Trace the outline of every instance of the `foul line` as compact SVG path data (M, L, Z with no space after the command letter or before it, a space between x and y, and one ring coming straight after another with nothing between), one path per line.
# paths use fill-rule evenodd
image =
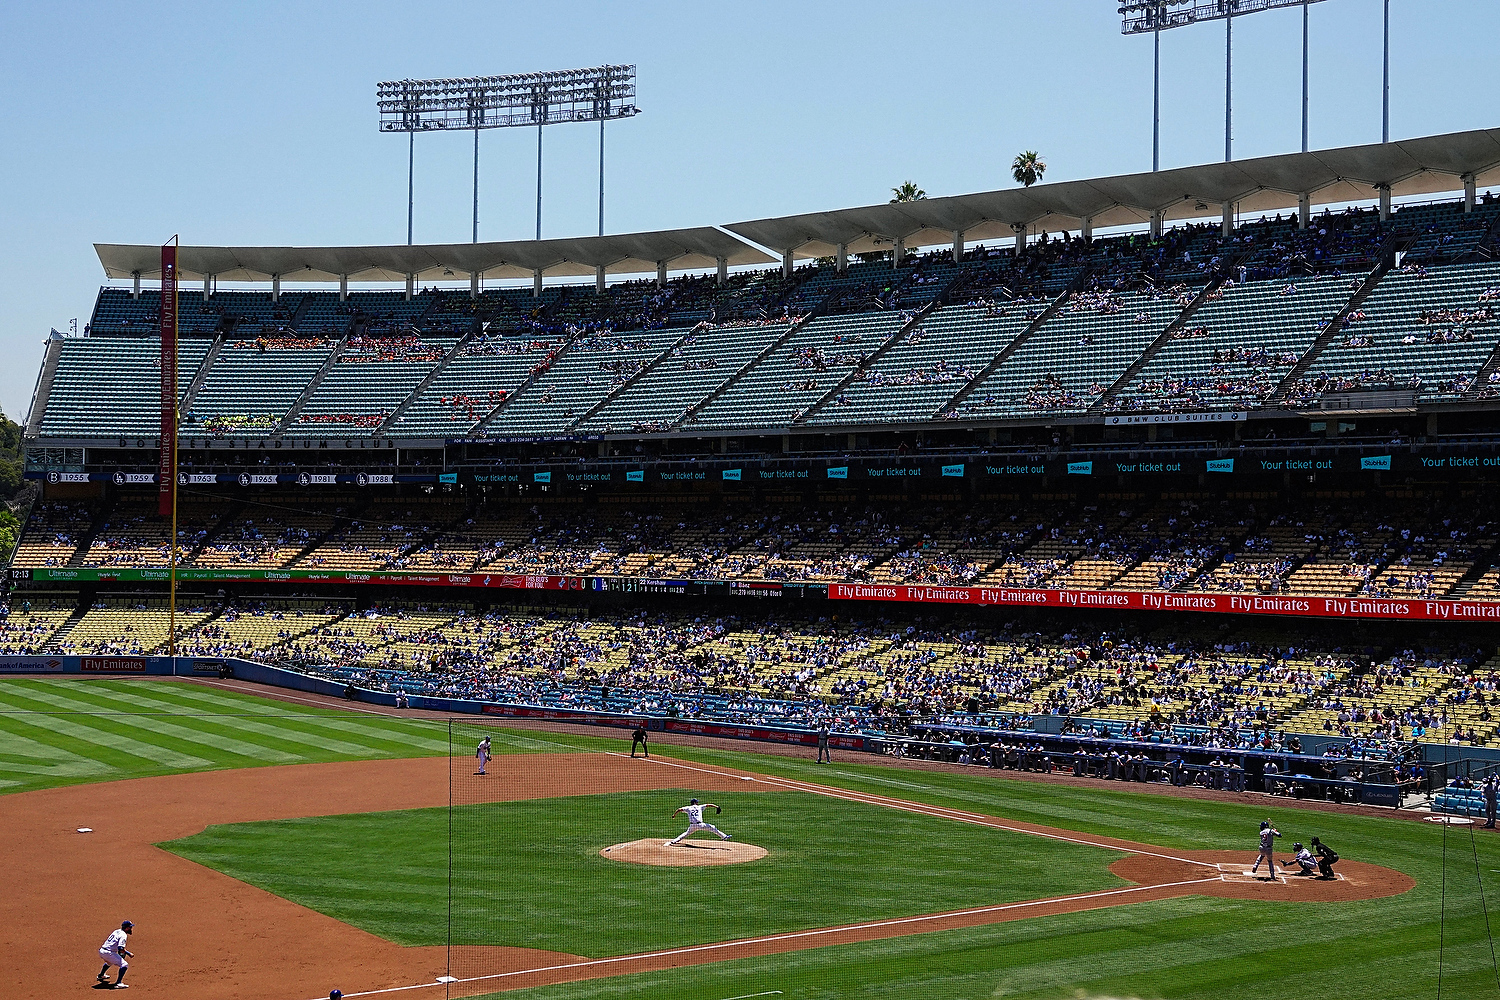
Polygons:
M1006 831L1130 854L1138 854L1216 870L1218 865L1158 852L1121 847L1081 837L1075 837L1012 826L997 818L977 813L909 801L871 793L859 792L797 780L755 775L754 781L778 784L788 788L845 800L897 809L931 817L949 819ZM701 772L723 778L745 777L734 773L657 758L645 758L666 766ZM629 756L615 751L603 751L608 754L623 757Z
M964 910L817 929L592 960L458 979L456 983L484 982L533 974L589 968L635 962L824 936L1005 912L1018 909L1084 901L1147 891L1175 888L1220 881L1215 877L1149 885L1142 885L1070 896L1041 899ZM371 996L455 984L434 982L344 994L348 997Z

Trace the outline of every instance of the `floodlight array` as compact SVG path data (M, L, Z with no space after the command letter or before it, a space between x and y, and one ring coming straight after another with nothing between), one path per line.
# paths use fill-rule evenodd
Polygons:
M1122 34L1130 34L1172 29L1204 21L1222 19L1232 15L1236 17L1278 8L1297 7L1322 0L1125 0L1119 4L1118 13L1123 17Z
M601 121L637 115L634 65L608 65L589 69L455 79L387 81L376 85L381 130L401 132L531 126L572 122Z

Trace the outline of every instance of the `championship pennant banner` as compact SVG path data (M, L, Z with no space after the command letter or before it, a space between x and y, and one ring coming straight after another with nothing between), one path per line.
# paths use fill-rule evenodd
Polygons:
M177 248L173 243L161 247L161 298L159 311L161 352L160 357L161 390L160 395L160 440L157 482L159 486L159 515L167 519L173 515L176 484L174 475L177 446L177 377L178 287Z

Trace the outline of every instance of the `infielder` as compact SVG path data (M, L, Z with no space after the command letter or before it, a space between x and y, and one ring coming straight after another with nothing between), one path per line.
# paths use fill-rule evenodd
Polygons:
M1273 852L1274 839L1282 836L1267 819L1260 824L1259 841L1259 854L1251 870L1253 875L1257 872L1259 864L1263 860L1268 863L1270 878L1274 880L1276 876Z
M1294 844L1295 856L1291 859L1284 862L1284 867L1289 868L1295 865L1301 870L1297 874L1305 876L1312 876L1318 869L1318 862L1311 852L1305 848L1301 842Z
M725 841L732 840L732 836L724 833L713 825L703 821L703 810L710 807L715 809L716 815L722 812L721 806L713 803L700 804L698 799L692 798L689 804L675 810L671 815L675 816L679 813L685 813L689 821L689 827L681 834L663 846L675 846L693 833L702 830L711 831Z
M128 984L123 984L123 978L129 966L127 959L134 956L125 946L128 937L133 931L133 922L125 919L119 929L112 931L99 949L99 955L105 962L96 978L99 984L110 986L107 973L110 966L117 967L117 978L111 988L128 988Z
M491 757L491 745L490 738L487 736L481 740L476 749L475 755L479 763L479 768L475 775L487 775L486 766Z

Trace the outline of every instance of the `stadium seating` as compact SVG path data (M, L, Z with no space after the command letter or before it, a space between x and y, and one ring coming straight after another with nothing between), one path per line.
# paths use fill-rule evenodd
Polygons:
M507 435L563 433L612 390L622 385L685 334L686 330L674 329L643 332L619 337L604 335L583 337L575 340L528 390L518 394L486 428L489 433Z
M1215 298L1204 303L1154 356L1105 406L1111 411L1203 411L1219 409L1252 409L1263 405L1360 283L1357 277L1345 276L1315 276L1292 282L1279 279L1226 285Z
M1088 409L1181 311L1188 297L1185 291L1156 295L1105 292L1076 292L1062 309L1035 332L990 375L977 385L952 416L1003 417L1082 413Z
M64 339L39 432L45 437L66 438L124 435L156 437L160 430L161 366L159 339L153 338L90 337ZM179 344L178 396L180 401L212 343L204 339L183 339Z
M1324 392L1376 388L1416 389L1422 402L1440 402L1461 396L1472 386L1472 380L1500 340L1500 324L1494 313L1500 298L1500 264L1457 264L1431 269L1412 264L1389 274L1362 304L1356 321L1347 324L1315 360L1289 393L1289 405L1310 405Z
M265 434L276 427L329 356L333 341L293 338L258 338L228 340L219 352L202 385L182 419L182 432L187 435L227 436Z
M900 330L910 317L902 313L877 312L818 317L806 322L768 357L689 419L687 426L695 430L722 430L760 426L783 426L790 423Z

